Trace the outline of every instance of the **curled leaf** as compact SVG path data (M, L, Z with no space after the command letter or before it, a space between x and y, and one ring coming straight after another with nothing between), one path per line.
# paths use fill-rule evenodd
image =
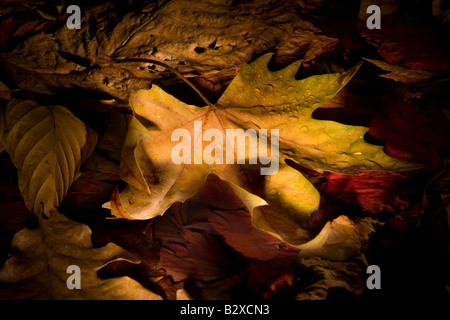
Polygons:
M337 261L346 261L351 260L358 255L365 242L369 239L369 235L375 231L374 226L375 221L370 218L366 218L358 223L351 221L347 216L341 215L332 221L328 222L317 236L312 240L296 247L300 250L299 257L319 257L325 259Z

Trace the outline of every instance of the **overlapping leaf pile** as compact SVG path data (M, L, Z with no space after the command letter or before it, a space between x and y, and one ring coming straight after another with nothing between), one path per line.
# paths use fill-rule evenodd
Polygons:
M160 3L131 4L140 8L120 21L112 3L85 11L89 21L72 39L64 27L51 32L63 19L43 23L39 17L18 28L14 16L1 21L0 39L2 62L20 88L41 93L75 93L58 104L36 102L22 94L17 95L0 81L0 129L0 201L0 299L146 299L324 299L344 295L371 295L365 288L367 264L384 263L383 287L418 261L405 259L403 239L414 238L418 226L431 228L419 241L414 242L412 256L426 256L418 268L436 269L435 278L443 278L445 262L431 260L441 254L430 255L442 247L442 212L428 214L438 206L436 195L448 204L448 168L442 166L450 140L447 119L442 109L446 90L423 82L448 70L447 56L428 31L397 15L398 7L384 12L382 30L353 29L353 5L334 6L340 21L313 19L314 23L298 18L297 9L320 18L321 1L307 1L279 3L250 1L241 8L218 0L187 9L188 0ZM192 92L177 91L172 79L149 86L149 79L167 79L169 74L151 64L137 65L133 62L116 65L103 64L103 54L125 58L140 57L146 51L150 58L164 59L183 74L202 73L191 79L214 102L201 107L183 100L196 101ZM261 169L270 167L250 151L251 138L244 135L249 129L261 134L266 128L268 145L279 138L279 167L273 174L261 175ZM236 164L239 150L231 149L235 164L225 163L227 143L205 140L199 150L195 146L209 129L224 137L231 128L247 143L243 163ZM179 141L171 141L175 129L185 129L191 135L191 163L174 164L171 154ZM129 96L129 106L94 99L88 91L86 99L73 102L78 93L73 86L100 90L121 99ZM81 290L71 290L66 287L67 266L78 265L81 271ZM375 43L362 67L357 59L348 58ZM168 16L176 16L185 27L171 29L172 34L157 31L173 23ZM400 272L389 273L389 260L400 261ZM34 56L37 47L51 48L47 55ZM208 162L194 163L194 157L209 155ZM217 156L218 147L223 147L223 164ZM241 33L247 23L255 27L247 33ZM27 40L27 44L16 46L19 39ZM425 48L417 58L412 52ZM193 128L201 122L201 133ZM195 15L197 25L188 19ZM279 130L276 138L271 129ZM402 27L396 32L397 21Z
M125 142L122 165L122 177L129 185L120 195L116 194L110 206L114 216L129 219L148 219L164 213L173 203L191 198L198 190L209 174L214 174L231 183L250 211L255 226L296 244L303 243L310 239L308 227L309 217L319 206L319 195L310 182L299 172L287 164L285 160L292 160L307 168L318 172L329 171L344 173L356 173L369 170L401 170L414 169L416 165L388 157L379 146L368 144L364 139L367 128L313 119L312 114L316 109L330 99L348 82L355 72L356 68L343 73L313 76L303 80L295 80L300 63L294 63L277 72L271 72L266 68L272 55L268 54L249 65L244 65L216 104L202 108L185 104L168 95L157 86L147 91L139 91L129 99L135 115L131 121L129 133ZM176 142L172 141L172 132L182 127L190 132L192 139L203 139L194 133L194 121L202 121L202 130L217 129L225 136L228 129L268 129L276 128L280 131L279 144L279 170L274 174L265 176L261 181L258 177L261 164L251 165L249 159L258 157L247 150L244 165L225 164L223 159L207 164L175 164L171 158ZM192 143L190 155L196 153ZM268 203L268 207L258 208Z

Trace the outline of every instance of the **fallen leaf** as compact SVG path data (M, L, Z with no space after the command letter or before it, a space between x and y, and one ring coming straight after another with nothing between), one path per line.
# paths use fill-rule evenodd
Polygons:
M55 210L50 218L41 220L38 228L34 229L24 228L14 236L12 244L13 252L0 271L0 281L2 288L0 295L1 299L69 299L73 300L80 299L92 300L103 299L109 300L114 299L140 299L159 300L160 296L144 288L137 282L126 276L117 278L105 279L100 279L97 274L98 270L111 263L118 261L138 262L135 256L116 245L111 243L99 248L94 248L90 240L91 231L88 226L69 219ZM70 265L77 265L80 269L80 289L69 289L66 282L70 275L67 270Z
M363 139L368 128L359 126L350 126L330 121L314 120L311 115L316 109L336 94L350 79L356 71L357 66L343 73L317 75L298 81L294 77L301 63L296 62L279 71L271 72L266 68L272 54L267 54L250 64L244 65L216 104L202 108L182 103L155 85L149 90L141 90L129 97L135 116L130 123L130 133L126 138L122 160L126 168L120 176L130 185L111 201L112 214L126 219L147 219L163 214L173 203L186 200L196 194L210 173L230 183L252 214L252 222L256 227L274 234L285 240L298 244L312 239L308 231L310 214L319 208L319 194L312 184L299 172L285 163L285 159L291 159L305 167L319 172L332 171L343 173L354 173L370 170L404 170L418 167L414 164L390 158L382 150L382 146L371 145ZM245 155L237 153L237 147L227 150L227 143L219 140L226 136L228 129L239 129L238 138L245 139L244 130L254 130L253 143L257 145L255 136L259 129L269 129L262 133L281 152L272 154L272 164L279 162L279 170L261 177L262 172L271 170L257 161L258 154L250 150L244 139ZM206 148L189 145L188 156L177 165L172 159L173 149L178 144L171 140L175 129L185 132L196 141L201 140L205 131L211 129L218 133L216 144L222 151L213 155L209 144L210 154L206 153ZM243 161L240 165L226 164L225 156L228 151L233 158L231 162ZM268 132L274 129L279 130L279 146L278 136ZM259 208L267 203L271 206Z
M0 24L0 46L4 46L4 45L9 38L11 33L12 28L13 16L10 16L2 21Z
M397 65L391 65L386 62L378 60L365 58L364 59L372 63L381 69L388 72L379 76L381 77L391 79L398 82L402 82L408 84L416 83L421 82L427 80L435 75L430 72L418 69L418 70L411 69Z
M125 5L121 3L99 3L95 5L81 6L84 21L79 32L74 32L66 27L64 19L48 21L45 27L48 32L38 33L26 39L22 44L11 51L0 53L0 63L9 71L15 82L20 88L41 93L54 93L55 89L80 87L89 90L94 89L108 93L121 100L127 100L130 93L137 89L148 88L154 80L163 79L169 83L173 83L173 75L162 68L149 63L138 63L101 65L97 68L88 68L77 63L83 61L99 65L100 55L105 54L120 59L139 58L148 58L163 61L188 76L208 76L220 70L232 68L244 61L249 61L256 54L261 54L275 47L282 37L291 33L295 27L301 27L308 23L298 16L297 2L293 0L276 3L269 0L250 1L239 7L230 2L199 2L193 7L191 0L176 0L167 2L162 5L152 1L142 4L135 2ZM41 48L46 51L46 55L36 54ZM173 23L175 18L179 24ZM60 53L68 53L64 57Z
M323 175L328 181L319 187L329 196L335 197L342 200L349 205L358 206L373 213L376 213L385 210L392 212L405 209L412 204L411 200L416 198L417 195L415 191L419 185L412 175L380 171L366 172L355 175L345 175L328 172Z
M354 295L358 296L363 293L367 276L365 272L367 265L361 259L357 259L350 261L332 261L315 257L300 259L300 263L303 267L303 274L309 274L307 281L300 280L300 289L296 296L295 300L322 300L331 299L332 291L338 289L345 289L349 294L349 296ZM343 296L341 291L340 294L336 294L335 298L342 298Z
M276 53L273 59L276 65L284 66L299 59L303 62L310 61L331 51L338 45L339 41L340 40L319 34L318 30L306 30L298 28L294 30L292 35L287 35L281 40L276 49Z
M178 289L176 292L176 300L193 300L193 298L185 291L187 290L182 289Z
M260 230L253 227L251 223L251 217L248 211L241 210L235 211L221 211L215 210L212 214L208 215L208 220L211 225L218 233L224 237L226 243L245 256L249 258L252 258L264 261L274 258L278 253L280 243L278 239Z
M153 227L155 240L161 241L160 260L157 267L165 269L170 276L177 282L189 279L194 279L206 282L215 281L242 274L245 270L245 263L236 252L234 252L221 241L219 236L211 229L202 229L197 225L192 225L186 220L189 214L189 205L187 201L184 205L176 203L165 215L155 220Z
M255 260L249 261L248 274L248 278L246 282L253 292L264 299L286 299L293 298L297 292L295 292L296 288L296 278L300 277L302 278L306 275L298 273L300 265L297 258L298 250L293 250L292 248L284 247L279 250L279 251L276 257L267 261L261 261Z
M318 257L324 259L335 261L350 261L361 254L361 250L368 241L370 234L375 231L374 225L378 223L376 220L369 218L364 218L357 222L352 221L349 217L342 215L327 223L316 237L312 240L304 244L296 246L300 251L299 258Z
M43 23L42 21L38 20L32 20L25 23L16 30L12 36L13 37L20 37L28 34L34 31L35 31L36 28Z
M55 6L49 5L39 5L41 6L37 6L36 10L39 15L43 18L47 20L56 20L60 14L62 9L62 6L54 5Z
M0 81L0 98L6 100L10 100L11 98L11 91L4 83ZM3 127L0 127L1 130L2 128ZM3 131L0 131L0 132L1 133Z
M121 181L119 177L119 166L113 163L105 158L94 152L84 164L81 172L79 178L74 181L71 186L60 205L59 210L65 214L71 214L78 215L81 211L85 216L98 210L104 202L110 199L112 193L116 187Z
M377 51L389 65L397 65L406 67L415 70L424 70L432 73L436 75L450 70L449 54L438 44L438 40L434 35L431 30L424 22L405 15L393 14L383 18L381 29L369 30L366 26L366 21L360 21L359 28L360 34L367 40L375 42L379 45Z
M418 103L411 99L405 102L401 96L393 96L386 104L391 107L388 113L374 118L369 124L369 129L368 133L372 136L381 141L385 141L385 148L387 153L399 159L407 160L411 160L426 164L431 167L438 166L441 161L438 153L440 149L447 148L450 146L450 132L448 129L449 122L444 113L442 108L439 108L439 102L430 101L427 108L420 108Z
M67 109L60 105L43 106L34 101L13 99L8 104L5 111L6 125L2 140L5 147L18 171L19 187L23 198L28 209L38 215L44 214L49 216L53 209L58 207L69 189L73 181L78 177L81 164L85 161L92 151L97 141L97 134L76 117Z

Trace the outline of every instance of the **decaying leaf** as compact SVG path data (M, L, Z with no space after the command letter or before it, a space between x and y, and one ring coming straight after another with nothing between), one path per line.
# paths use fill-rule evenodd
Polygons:
M318 34L311 30L304 30L299 28L299 29L294 30L293 34L286 35L280 42L277 47L276 53L274 57L274 62L279 65L286 65L294 61L299 57L301 57L302 62L310 61L317 57L329 52L339 43L339 39L332 38Z
M350 205L359 206L370 212L375 213L383 211L397 212L397 210L405 210L411 203L410 198L410 194L414 194L414 188L418 187L413 175L390 172L376 171L378 172L365 172L358 175L345 175L329 172L324 174L327 180L319 189L324 191L327 195L335 197Z
M4 83L0 81L0 97L1 99L10 100L11 96L11 91Z
M375 230L373 226L376 220L366 218L357 223L353 222L346 216L340 216L332 221L327 223L318 235L314 239L303 245L297 246L300 250L299 257L318 257L329 260L338 261L350 261L359 255L363 246L368 240L371 233Z
M88 226L69 219L55 210L53 215L47 219L42 219L38 228L34 229L24 228L13 237L12 248L15 250L0 270L1 299L134 299L147 299L154 300L161 299L160 296L146 289L129 277L123 277L108 279L98 278L97 271L109 263L124 260L137 264L138 260L133 255L120 247L111 243L99 248L93 247L91 240L91 231ZM77 265L80 269L80 289L69 289L66 282L73 272L67 272L68 266Z
M326 296L329 288L343 288L351 291L359 286L365 269L362 260L364 249L374 228L375 220L368 218L354 221L345 216L340 216L327 224L315 239L297 247L287 246L274 237L252 226L250 213L242 208L242 202L225 182L209 176L207 181L196 195L182 204L176 202L163 216L153 219L153 224L155 239L162 242L162 247L158 266L166 271L166 275L177 282L188 281L195 298L216 298L223 295L241 296L232 289L244 283L250 288L249 294L260 297L271 298L289 295L293 298L297 295L307 298L321 298L311 294L312 286L320 286L320 293ZM227 199L223 203L228 209L219 208L219 198ZM336 266L340 268L338 272L331 271ZM345 276L351 273L355 278ZM327 281L322 282L324 275Z
M444 73L450 70L449 55L438 43L438 40L429 27L422 21L407 15L393 14L383 18L382 28L371 30L366 27L366 21L361 21L359 25L360 34L367 40L377 43L377 51L388 64L403 66L415 70L422 70L430 72L435 75Z
M185 75L198 75L209 76L219 71L237 66L251 60L252 56L259 55L275 47L283 37L287 41L296 28L299 33L303 30L315 40L311 50L304 45L300 51L312 56L321 51L320 44L324 38L312 23L299 16L297 1L293 0L274 2L270 0L253 0L237 5L232 2L220 0L193 3L189 0L174 0L163 2L149 1L142 3L134 1L126 9L125 14L120 2L106 2L93 6L81 7L84 19L79 32L74 32L61 23L55 26L55 30L33 34L21 45L0 53L0 62L10 73L19 87L35 92L46 93L53 93L56 88L72 88L77 87L104 92L125 101L133 90L149 87L154 80L163 79L168 83L173 83L172 75L161 67L149 63L101 64L102 54L120 59L141 58L149 58L162 61L175 68ZM41 48L46 51L45 55L35 55ZM9 39L9 32L4 38Z
M311 236L308 232L310 214L319 208L319 194L312 184L298 171L286 164L285 160L289 159L317 172L330 171L344 173L354 173L371 170L403 170L416 168L416 165L391 158L382 151L382 147L367 143L363 137L368 128L359 126L351 126L330 121L316 120L311 117L312 112L335 95L350 79L356 71L357 66L343 73L318 75L301 80L294 79L300 63L296 62L279 71L271 72L266 68L272 54L267 54L248 65L244 65L216 104L202 108L182 103L155 85L149 90L140 90L129 98L135 117L130 123L131 130L124 145L122 178L130 185L123 191L115 195L110 205L113 215L129 219L147 219L163 214L171 204L188 199L196 193L209 174L213 174L230 183L252 214L252 221L255 226L296 244L310 240ZM174 130L182 130L190 135L188 150L180 151L178 142L181 137L173 138ZM262 147L261 134L271 146L271 158L261 156L261 148L257 151L250 148L251 142ZM215 133L209 140L215 142L199 144L207 131ZM230 129L236 133L237 143L230 144L227 133ZM176 163L173 159L174 154L183 158ZM274 171L267 163L277 167ZM272 129L279 130L274 136Z
M313 274L316 280L306 284L304 288L296 295L296 300L324 300L329 298L330 292L334 289L343 288L353 294L359 295L363 291L367 274L364 272L367 267L362 260L358 259L351 261L332 261L315 257L305 258L300 260L300 263L305 266L305 270Z
M401 82L409 84L416 83L427 80L427 79L431 78L434 74L430 72L418 69L416 70L397 65L391 65L386 62L378 60L365 58L365 60L370 62L386 72L386 74L379 75L381 77L391 79L395 81Z
M97 139L97 134L76 117L66 108L58 105L44 106L29 100L12 99L8 104L5 111L6 124L2 140L5 148L11 157L18 171L19 187L23 198L28 209L38 215L42 213L49 216L53 209L58 207L72 183L78 176L80 167L90 154L95 146Z
M158 218L154 227L155 238L161 241L162 248L160 252L160 260L157 267L165 269L170 276L176 281L182 281L190 278L206 282L216 281L222 279L229 278L239 275L242 277L245 270L245 264L238 254L228 248L213 229L203 225L207 229L203 230L198 226L182 221L188 211L188 205L176 203L163 217ZM228 286L233 285L229 282Z

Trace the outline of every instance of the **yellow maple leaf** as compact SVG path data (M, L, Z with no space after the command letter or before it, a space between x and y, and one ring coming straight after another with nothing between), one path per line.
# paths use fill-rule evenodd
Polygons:
M313 119L311 113L335 95L355 74L359 66L341 73L318 75L301 80L295 80L295 74L300 66L300 62L296 62L279 71L272 72L266 68L272 54L266 54L252 63L244 65L216 104L201 107L185 104L155 85L149 90L141 90L131 95L130 104L134 112L122 156L122 178L129 184L121 193L115 192L110 203L106 204L115 216L128 219L146 219L161 215L175 202L184 201L194 195L210 174L214 174L229 183L244 202L252 215L252 222L255 226L291 243L300 244L310 240L309 215L318 209L320 198L318 191L302 174L286 163L287 158L317 172L328 171L351 174L369 170L405 170L418 167L414 164L391 158L383 152L382 147L367 143L363 136L369 128L341 124L336 122Z

